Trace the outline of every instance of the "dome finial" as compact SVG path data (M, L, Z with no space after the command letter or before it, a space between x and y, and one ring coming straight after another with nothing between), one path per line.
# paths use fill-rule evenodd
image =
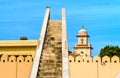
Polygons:
M84 29L84 25L82 25L82 29Z

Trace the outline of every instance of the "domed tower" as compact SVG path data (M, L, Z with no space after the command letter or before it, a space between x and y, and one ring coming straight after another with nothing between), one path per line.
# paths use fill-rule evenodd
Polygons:
M91 56L92 47L91 44L88 43L88 40L89 36L87 32L84 28L84 26L82 26L82 29L78 32L77 39L78 37L78 42L74 47L74 51L75 55L86 56Z

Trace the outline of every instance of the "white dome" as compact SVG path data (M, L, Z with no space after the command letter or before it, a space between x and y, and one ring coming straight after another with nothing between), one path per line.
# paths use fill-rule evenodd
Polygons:
M85 31L84 26L82 26L82 28L79 32L77 36L88 36L88 34L86 30Z

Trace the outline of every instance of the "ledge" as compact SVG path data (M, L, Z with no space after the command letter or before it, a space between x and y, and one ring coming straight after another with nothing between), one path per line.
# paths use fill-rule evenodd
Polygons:
M37 44L38 40L0 40L0 47L13 47L26 46L37 46Z

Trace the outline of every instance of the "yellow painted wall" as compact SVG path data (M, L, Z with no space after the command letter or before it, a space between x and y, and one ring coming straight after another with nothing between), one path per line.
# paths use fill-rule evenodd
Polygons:
M34 58L34 56L36 49L37 44L37 40L1 40L0 43L0 56L1 54L8 55L32 55Z
M21 47L23 46L19 46L15 47L4 47L0 48L0 54L2 54L6 55L4 54L9 55L30 55L34 56L34 55L36 48L35 46L29 46Z

